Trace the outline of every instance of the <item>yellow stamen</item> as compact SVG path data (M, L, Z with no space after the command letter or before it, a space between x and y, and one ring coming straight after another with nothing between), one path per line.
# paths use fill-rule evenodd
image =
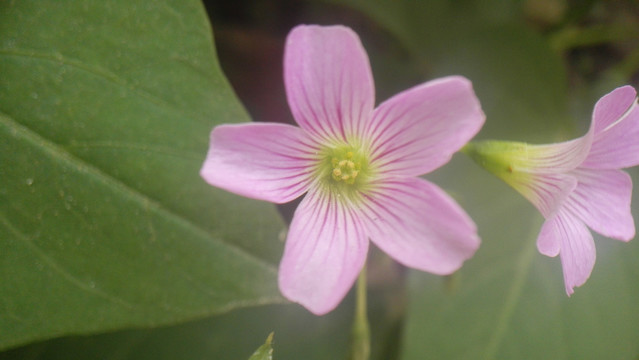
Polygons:
M364 175L366 171L362 166L367 166L366 160L360 153L350 149L337 148L331 150L330 157L327 158L330 169L330 176L331 180L339 183L351 185L360 184L366 176Z

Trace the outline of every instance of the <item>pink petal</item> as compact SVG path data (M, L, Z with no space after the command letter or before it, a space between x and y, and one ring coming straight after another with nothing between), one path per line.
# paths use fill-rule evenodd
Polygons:
M639 165L639 107L636 102L634 88L627 86L616 90L599 101L595 109L595 125L596 131L593 144L586 160L581 166L598 169L617 169ZM602 119L599 122L597 116Z
M201 176L210 184L243 196L278 203L288 202L302 195L309 187L314 169L316 147L300 128L284 124L250 123L246 124L222 125L213 129L210 138L210 146L207 156L200 172Z
M560 256L563 269L566 292L569 296L574 292L573 288L584 284L589 277L594 266L596 255L595 246L592 236L586 227L582 222L566 211L559 211L557 215L547 221L542 232L546 232L546 237L555 239L552 241L560 243Z
M616 89L602 97L596 104L593 111L592 126L596 135L602 132L617 121L636 100L637 95L635 89L631 86L623 86Z
M314 136L327 140L338 140L345 141L349 137L362 135L362 125L370 120L374 104L374 85L368 57L357 35L351 29L341 26L298 26L291 31L287 39L284 60L284 75L288 101L293 115L299 125Z
M316 315L322 315L334 309L344 297L353 284L364 264L368 248L368 242L360 222L343 198L328 191L320 192L312 188L297 209L291 224L279 273L279 284L281 292L290 300L301 304Z
M619 170L590 170L582 169L574 172L578 180L578 185L566 201L565 206L582 221L595 231L605 236L621 240L628 241L634 237L635 231L634 221L631 212L631 206L632 180L628 174Z
M589 131L584 137L560 143L544 145L531 145L520 143L506 143L504 147L501 142L486 142L484 156L495 156L498 160L494 166L501 166L497 175L514 188L535 205L546 219L552 217L554 213L576 186L578 181L570 172L577 168L585 159L592 144L593 132Z
M460 268L463 262L473 256L480 243L475 224L456 202L434 184L418 178L396 178L373 185L373 189L366 193L361 204L366 230L371 240L394 259L407 266L441 275L449 274Z
M546 218L552 217L572 191L577 187L577 181L574 176L566 174L555 174L551 173L547 174L534 174L513 172L510 177L506 180L512 187L518 191L536 207L541 213Z
M530 145L526 144L524 149L516 149L516 155L508 154L513 163L513 170L519 172L523 171L526 172L540 174L555 174L564 173L574 169L580 166L586 158L591 148L593 137L593 133L589 132L585 135L576 139L558 143L538 145Z
M554 257L558 255L560 251L561 242L556 230L556 225L554 219L556 217L552 217L550 220L546 220L542 226L540 233L537 239L537 245L538 251L542 254L550 257Z
M462 77L454 76L434 80L412 88L396 95L379 106L374 113L373 122L368 126L366 138L372 140L372 162L379 167L381 172L411 176L419 175L430 172L449 161L452 155L471 139L479 131L485 120L480 104L473 91L471 82Z

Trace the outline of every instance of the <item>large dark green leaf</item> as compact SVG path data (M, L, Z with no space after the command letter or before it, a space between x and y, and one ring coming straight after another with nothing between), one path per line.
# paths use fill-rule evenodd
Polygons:
M209 132L215 124L249 120L221 73L214 50L211 29L199 1L89 1L2 1L0 10L0 349L59 335L101 332L112 329L175 323L244 306L282 301L277 291L274 261L282 248L277 235L284 228L273 206L241 198L207 186L197 175L207 149Z

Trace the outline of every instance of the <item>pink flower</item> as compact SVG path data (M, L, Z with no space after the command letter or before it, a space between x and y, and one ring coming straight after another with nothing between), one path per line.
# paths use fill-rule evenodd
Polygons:
M374 109L374 85L367 55L355 32L342 26L298 26L287 37L284 64L285 85L290 108L299 127L274 123L256 123L218 126L212 131L210 149L200 174L210 184L240 195L276 203L284 203L306 194L295 213L289 230L279 273L279 286L285 296L319 315L333 310L352 286L365 261L370 240L403 265L438 274L449 274L456 271L480 246L475 224L459 206L437 186L417 177L444 165L482 126L485 119L469 81L461 77L448 77L425 83L400 93Z
M639 110L635 91L630 85L616 89L599 100L595 106L589 131L582 137L568 142L546 145L530 145L522 143L488 141L476 144L469 144L464 150L480 164L509 184L535 205L546 219L537 240L537 247L542 254L553 257L560 255L564 276L565 288L568 295L574 293L574 287L584 284L589 277L594 266L596 254L593 238L587 227L602 235L624 241L629 241L634 237L635 229L630 207L632 184L630 176L619 169L639 165Z

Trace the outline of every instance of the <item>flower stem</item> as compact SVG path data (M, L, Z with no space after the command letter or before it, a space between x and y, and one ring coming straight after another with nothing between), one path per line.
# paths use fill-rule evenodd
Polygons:
M639 34L639 27L632 23L624 24L621 23L609 25L601 24L588 27L583 27L567 26L551 35L549 40L551 47L560 52L564 52L578 47L591 46L609 43L621 42L631 39L635 39Z
M351 334L351 341L350 360L368 360L370 356L370 332L367 314L367 305L366 266L361 271L357 281L356 298L356 305L354 321Z

